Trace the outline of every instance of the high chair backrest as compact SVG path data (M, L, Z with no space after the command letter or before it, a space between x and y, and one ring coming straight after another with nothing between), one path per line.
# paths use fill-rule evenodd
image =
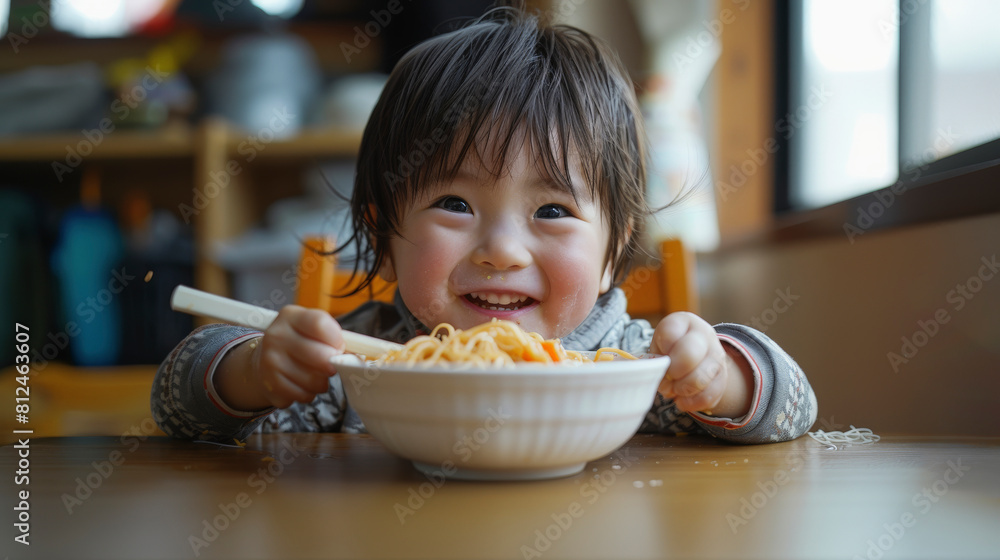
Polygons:
M656 320L675 311L698 312L698 306L694 256L678 239L670 239L659 243L660 261L654 264L634 268L621 286L629 300L628 311L632 316ZM316 236L306 238L299 263L299 284L296 301L298 305L326 310L335 316L341 315L372 299L391 303L395 290L395 284L376 278L371 288L347 297L333 297L347 292L361 281L360 277L351 279L350 272L337 270L335 256L320 254L330 252L336 245L332 238Z
M306 238L299 262L299 283L296 299L298 305L326 310L335 317L351 311L363 303L373 299L391 303L395 290L395 283L389 283L377 277L370 288L346 297L334 297L338 294L347 293L361 282L361 276L352 279L350 271L337 270L335 256L322 254L331 252L335 246L335 241L332 237L312 236Z
M679 239L667 239L658 244L660 260L650 265L635 267L620 286L629 300L628 311L631 316L655 321L671 313L679 311L687 311L695 313L699 312L695 256Z

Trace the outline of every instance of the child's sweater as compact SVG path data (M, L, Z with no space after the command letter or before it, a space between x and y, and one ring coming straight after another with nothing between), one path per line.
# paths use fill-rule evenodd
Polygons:
M154 419L167 434L180 438L230 441L234 438L243 439L255 430L294 432L364 432L364 426L348 402L340 376L331 377L328 391L307 404L295 403L289 408L241 411L230 408L217 396L212 378L217 365L227 351L238 345L262 336L261 332L237 326L217 324L198 328L180 342L159 368L152 388L151 406ZM817 418L817 401L805 375L789 355L764 334L743 325L722 324L714 326L720 339L740 351L753 367L754 391L749 414L741 418L722 418L678 411L672 402L658 395L640 428L641 432L709 434L737 443L761 443L790 440L805 433ZM626 312L626 299L621 289L615 289L602 296L584 322L561 341L567 349L586 351L604 347L616 347L631 353L647 352L654 331L646 320L632 320ZM394 304L371 302L338 319L343 328L397 342L405 342L428 330L405 308L397 292Z

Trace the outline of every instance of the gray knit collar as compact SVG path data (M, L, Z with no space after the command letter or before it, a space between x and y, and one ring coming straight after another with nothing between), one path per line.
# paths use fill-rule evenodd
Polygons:
M618 288L614 288L599 297L597 301L586 318L577 328L562 339L564 347L571 350L590 351L595 350L601 346L604 339L613 328L626 317L627 300L623 291Z

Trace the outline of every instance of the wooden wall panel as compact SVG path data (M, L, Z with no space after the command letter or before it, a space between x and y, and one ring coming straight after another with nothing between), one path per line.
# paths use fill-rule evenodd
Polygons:
M720 0L717 21L720 25L722 50L713 75L715 95L715 143L713 147L713 171L721 242L724 246L759 233L772 224L773 163L775 144L774 115L773 20L774 2L770 0L755 0L751 2L735 2Z

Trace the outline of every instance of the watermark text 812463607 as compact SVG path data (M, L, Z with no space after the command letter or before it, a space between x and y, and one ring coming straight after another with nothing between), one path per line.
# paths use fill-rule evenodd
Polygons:
M30 527L30 438L22 435L33 433L31 429L14 429L13 432L19 440L14 446L17 454L16 469L14 473L14 482L17 487L13 508L15 515L15 541L24 545L29 545ZM29 419L30 405L30 363L29 353L30 331L28 327L15 322L15 379L14 412L16 422L26 425Z

